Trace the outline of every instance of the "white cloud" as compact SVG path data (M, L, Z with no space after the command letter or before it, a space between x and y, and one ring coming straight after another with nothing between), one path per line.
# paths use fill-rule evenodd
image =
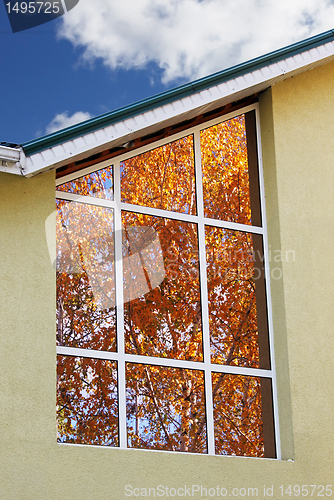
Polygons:
M182 78L190 80L200 77L252 58L332 28L334 23L334 0L232 0L123 0L119 2L112 0L80 0L79 4L62 18L59 34L84 50L84 58L89 61L99 58L112 69L121 68L128 69L145 68L148 63L155 62L163 71L163 82L167 83Z
M50 134L64 128L69 127L76 124L89 119L92 117L89 112L84 112L80 111L76 112L70 116L68 116L68 112L66 111L56 115L46 128L45 131L46 134Z

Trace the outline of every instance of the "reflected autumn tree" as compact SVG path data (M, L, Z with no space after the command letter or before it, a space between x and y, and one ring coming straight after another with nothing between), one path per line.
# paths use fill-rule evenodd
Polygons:
M113 167L111 166L81 177L77 179L62 184L57 187L57 190L70 193L110 200L113 200Z
M123 241L124 305L125 346L128 353L146 356L198 361L203 361L197 225L182 221L146 215L127 211L122 213ZM136 364L127 364L127 384L128 446L170 450L206 452L206 426L202 424L199 432L199 422L205 422L204 381L202 372L198 371ZM196 214L193 137L189 136L121 163L121 200L128 203L188 214ZM152 254L152 235L156 235L160 244L159 250ZM138 287L147 290L145 294L135 293ZM159 256L164 267L161 275L161 265L156 268ZM154 287L151 276L160 278ZM135 238L132 228L136 228L137 234ZM142 229L138 237L138 228Z
M105 360L97 360L86 358L66 356L58 356L57 369L57 398L58 442L82 444L93 444L113 446L118 446L118 407L117 374L116 363Z
M197 228L195 224L128 212L123 212L123 246L124 256L123 263L125 279L124 293L125 297L124 312L125 344L126 352L137 355L196 361L203 361L198 256L198 243ZM206 452L206 424L204 394L204 377L201 371L135 364L127 367L128 446L185 451ZM152 228L159 237L164 275L158 275L163 281L153 288L150 279L150 241ZM138 276L141 268L144 272L142 276L143 286L147 285L147 293L131 300L126 299L135 295L132 287L142 283ZM131 240L129 233L132 227L145 229L140 238L136 238L135 245ZM129 267L131 256L139 255L137 265ZM158 257L154 256L154 264Z
M207 431L204 383L206 374L200 369L174 367L176 360L203 362L202 303L199 275L198 223L182 220L181 214L197 216L193 136L181 139L121 162L121 201L127 204L122 211L123 285L125 351L127 355L155 357L173 361L173 366L156 366L142 358L126 363L127 447L202 453L207 453ZM201 131L204 215L212 220L205 227L205 235L211 360L213 364L256 368L261 365L258 337L257 308L253 237L251 233L229 230L215 226L212 219L251 224L245 121L242 116ZM71 211L65 206L67 202L59 201L57 295L58 345L117 352L114 277L113 213L111 209L71 202ZM58 422L61 441L117 445L117 370L114 362L91 360L88 368L86 359L63 356L59 358ZM212 395L216 454L264 456L261 389L258 377L212 373ZM90 175L65 185L63 189L74 193L111 199L110 167L107 174ZM144 214L129 205L167 211L172 214ZM108 410L113 422L107 420Z
M200 424L205 418L204 377L201 371L127 363L126 367L127 389L127 424L128 446L131 447L151 449L203 453L207 452L206 435L206 426L200 428Z
M213 373L212 378L214 410L215 442L215 449L217 454L264 457L264 449L260 379L256 377Z
M248 233L207 226L206 231L206 245L210 335L212 358L213 363L242 366L255 368L259 366L259 356L256 299L254 276L254 269L252 235Z
M121 201L127 203L194 215L196 211L195 176L194 165L193 136L191 135L121 162Z
M57 200L57 217L56 221L57 233L57 344L63 346L116 351L116 327L115 300L113 212L107 208L91 206L80 203Z
M244 115L237 117L201 131L201 148L203 183L203 189L204 211L205 217L245 224L251 224L251 213L249 184L246 131Z
M195 224L128 212L122 213L123 232L123 265L125 278L124 295L125 300L124 316L126 352L139 355L157 356L166 358L202 361L203 357L202 347L201 308L199 282L198 249L197 228ZM147 252L151 233L153 229L160 243L161 260L163 273L149 273L150 257L155 265L158 257ZM130 238L129 233L132 227L144 229L141 238L136 238L135 244ZM152 286L149 274L163 278L156 286ZM139 289L137 298L128 300L131 295L135 297L138 284L144 289L146 284L147 293L141 294ZM138 255L137 259L132 264L131 257ZM137 277L142 270L142 279Z

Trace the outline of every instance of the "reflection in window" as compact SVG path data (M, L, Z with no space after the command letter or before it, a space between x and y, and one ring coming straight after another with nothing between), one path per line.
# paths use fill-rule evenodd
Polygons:
M111 166L81 177L72 181L67 182L58 186L57 190L86 196L90 196L109 200L113 200L113 167Z
M196 214L194 161L193 144L193 137L189 136L134 157L121 163L121 200L126 203L173 211L190 214Z
M264 252L265 233L262 224L257 154L255 110L212 126L195 127L188 135L124 160L125 155L115 159L115 185L112 166L63 184L58 190L57 213L57 330L58 372L58 429L60 442L94 444L182 452L265 457L276 458L274 425L272 377L269 344ZM78 193L77 202L67 202L68 193Z
M231 455L251 456L264 457L264 452L262 411L260 379L256 377L252 377L222 373L213 373L212 377L214 412L215 442L216 454Z
M127 363L126 367L127 391L127 426L128 446L131 447L175 451L207 453L206 434L206 422L203 372L192 370Z
M206 245L210 334L212 361L217 363L242 366L259 367L258 333L257 322L256 295L254 277L253 246L253 238L251 234L238 231L234 231L221 228L206 226Z
M196 224L129 212L122 212L123 235L124 311L126 351L133 354L165 357L177 359L203 360L202 347L201 312L198 255L198 240Z
M242 115L201 131L201 147L203 183L204 213L205 217L246 224L251 224L251 215L246 132L244 115Z
M114 257L113 211L107 208L91 206L80 203L57 200L57 341L58 345L93 349L116 350L116 337Z
M113 446L118 446L118 404L117 381L117 367L115 362L85 358L65 356L58 356L57 373L57 404L58 438L59 442L82 444L95 444Z

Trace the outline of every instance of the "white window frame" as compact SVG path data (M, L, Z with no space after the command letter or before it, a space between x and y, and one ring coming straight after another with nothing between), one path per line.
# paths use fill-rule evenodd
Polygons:
M270 295L270 276L263 173L259 112L259 107L257 103L195 126L147 145L57 179L56 187L112 165L114 182L113 188L114 196L113 201L56 190L56 199L72 201L114 209L115 247L115 277L116 299L117 351L112 352L57 346L57 355L74 356L117 361L118 385L119 446L113 449L133 449L127 447L125 363L129 362L160 366L200 370L204 372L205 386L207 442L207 455L215 455L213 408L212 395L212 373L225 373L268 378L272 380L273 411L276 451L276 459L281 460L276 379L272 314ZM201 300L202 310L203 362L197 362L130 354L125 354L124 341L123 273L122 265L121 210L178 220L198 224L198 234ZM210 340L205 245L205 225L263 235L263 242L269 337L270 370L210 363ZM258 158L259 181L262 227L236 223L204 217L200 139L200 131L246 113L255 109ZM197 215L193 215L129 204L121 202L120 162L190 135L194 136L194 154L196 187ZM88 446L83 443L73 446ZM164 453L177 453L173 451L164 451ZM157 451L152 449L143 451ZM176 452L188 454L190 452Z

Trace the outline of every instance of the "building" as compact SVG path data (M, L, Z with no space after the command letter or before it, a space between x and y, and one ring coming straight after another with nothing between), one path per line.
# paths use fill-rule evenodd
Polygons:
M333 348L332 317L334 273L332 263L334 200L333 173L334 33L330 31L251 61L20 146L0 144L1 265L1 460L0 485L1 499L115 499L147 496L166 497L253 496L274 498L333 495ZM58 251L56 259L55 181L58 201ZM57 321L58 326L56 347L56 266L58 271ZM56 387L60 407L57 442ZM60 368L56 376L56 351ZM171 267L165 266L168 251Z

